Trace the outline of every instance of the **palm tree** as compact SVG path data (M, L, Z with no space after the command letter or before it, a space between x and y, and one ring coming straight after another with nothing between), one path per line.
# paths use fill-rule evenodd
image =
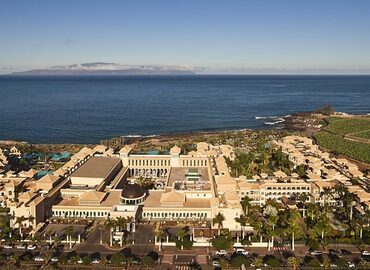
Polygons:
M110 246L112 246L113 242L113 231L112 231L116 224L115 220L114 220L109 217L105 220L103 227L104 226L105 229L109 231L110 235Z
M299 213L296 209L293 209L289 211L289 215L287 221L286 233L291 236L292 244L292 249L294 252L295 248L295 237L299 237L299 236L303 235L303 231L301 226L299 222L301 218L300 214Z
M298 269L301 263L301 262L300 258L293 256L292 256L288 258L287 261L288 265L290 268L296 270L294 269Z
M245 227L247 223L248 219L245 215L241 215L240 217L235 218L235 221L239 223L240 223L242 235L242 240L244 239L245 235Z
M246 196L242 198L241 203L240 201L243 211L244 215L248 215L250 204L251 206L250 202L253 201L250 197Z
M330 231L330 221L328 217L328 215L326 211L323 212L325 213L323 213L317 217L317 221L313 228L313 230L319 232L317 233L321 234L321 239L324 240L324 237L327 236Z
M178 231L177 234L178 239L181 243L181 249L183 249L183 241L186 235L187 235L187 231L183 229L182 229Z
M320 196L323 197L324 204L325 206L328 202L328 200L332 195L332 191L330 187L324 187L322 192L321 192Z
M122 232L126 229L127 229L127 220L123 217L117 217L116 221L114 222L117 224L115 224L119 231ZM120 243L122 247L123 244L123 232L121 235L121 241Z
M127 220L123 217L117 217L116 222L116 226L118 227L119 231L122 231L126 229L127 227Z
M257 268L261 268L263 265L263 261L260 257L256 256L254 257L253 257L251 261L251 265L255 267L257 270Z
M220 231L223 226L223 221L225 221L225 218L223 214L219 213L212 219L212 221L213 225L218 224L218 235L220 235Z
M160 240L159 241L159 251L162 251L162 239L164 235L164 230L160 227L158 226L155 232L156 239Z
M72 247L72 236L74 232L73 226L69 225L71 226L67 226L64 230L65 233L67 237L67 241L69 242L70 250Z
M27 219L23 216L19 216L21 217L17 217L16 220L16 224L20 225L19 226L19 233L21 237L22 240L22 232L23 222Z

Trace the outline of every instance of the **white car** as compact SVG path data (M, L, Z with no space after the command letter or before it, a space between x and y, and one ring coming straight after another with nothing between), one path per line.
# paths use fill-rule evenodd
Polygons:
M58 258L57 257L53 257L52 259L51 257L51 262L58 262Z
M17 245L16 248L18 249L22 249L22 250L26 249L26 245L20 244L21 245Z
M235 253L240 254L246 255L245 256L249 254L249 251L247 251L243 248L235 248L234 251L235 249Z
M311 251L310 254L313 255L321 255L322 253L322 252L318 250L313 250L315 251Z
M76 262L79 264L82 264L83 263L82 259L80 259Z
M29 250L35 250L36 249L36 245L28 245L27 248Z
M360 253L364 256L370 256L370 251L363 251Z
M92 260L92 264L98 264L101 262L97 259L93 259L95 260Z
M7 249L11 249L14 247L11 245L4 245L3 248Z
M354 268L355 266L355 264L351 262L348 262L348 267L350 268Z
M37 256L37 258L36 256L34 260L37 262L44 262L45 260L43 257L39 256Z
M217 252L216 250L216 255L223 255L221 256L227 255L227 251L225 250L218 250Z

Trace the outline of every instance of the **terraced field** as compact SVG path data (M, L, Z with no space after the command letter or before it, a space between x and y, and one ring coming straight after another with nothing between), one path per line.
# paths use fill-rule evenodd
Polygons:
M366 131L370 131L370 118L359 118L351 119L335 118L336 117L327 119L329 123L327 130L336 134L344 136L344 135L363 132Z
M357 160L370 164L370 118L354 118L352 119L348 118L330 117L326 119L329 123L328 127L323 131L315 135L316 140L319 145L338 154L342 154Z

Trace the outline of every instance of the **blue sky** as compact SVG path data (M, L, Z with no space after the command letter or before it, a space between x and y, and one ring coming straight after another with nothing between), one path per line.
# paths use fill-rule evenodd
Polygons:
M202 0L146 0L125 1L107 0L69 0L42 1L30 0L18 1L2 0L0 4L0 73L39 67L100 61L134 65L140 64L183 65L202 67L211 72L224 72L247 73L251 71L286 70L316 70L321 73L327 70L337 70L352 73L370 71L370 0L311 0L307 1L287 0L257 0L253 1L237 0L212 1Z

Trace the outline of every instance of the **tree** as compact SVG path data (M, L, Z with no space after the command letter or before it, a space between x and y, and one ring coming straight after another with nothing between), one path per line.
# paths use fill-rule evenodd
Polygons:
M295 241L295 237L300 237L303 235L303 231L301 226L300 221L301 218L299 212L295 209L293 209L289 211L288 219L287 222L286 233L291 236L292 244L292 248L293 252L295 249L295 245L294 247Z
M105 220L103 227L107 230L108 230L110 234L109 233L110 239L110 246L112 246L113 242L113 228L115 227L116 223L114 220L109 217Z
M157 226L155 233L156 240L157 238L159 241L159 251L163 250L162 249L162 240L164 239L162 239L164 235L164 231L163 228L162 228L159 226Z
M240 203L242 207L244 215L248 215L250 204L251 206L250 202L253 201L250 197L246 196L244 197L243 197Z
M300 258L293 256L292 256L287 259L288 267L295 270L296 269L298 269L301 263L301 262Z
M23 236L22 233L23 222L27 219L23 216L19 216L21 217L17 217L16 220L16 224L18 224L19 228L19 233L21 237Z
M122 231L126 229L127 225L127 220L123 217L117 217L115 224L119 229L119 231Z
M69 242L69 247L71 250L72 246L72 236L74 232L73 226L69 225L71 226L67 226L64 230L65 233L67 237L67 241Z
M218 235L220 235L220 231L223 226L223 221L225 221L225 218L223 214L219 213L218 213L212 220L213 225L217 224L218 226Z
M242 240L244 239L245 235L245 227L247 223L248 219L245 215L241 215L240 217L235 218L235 221L239 223L240 223L242 234Z

